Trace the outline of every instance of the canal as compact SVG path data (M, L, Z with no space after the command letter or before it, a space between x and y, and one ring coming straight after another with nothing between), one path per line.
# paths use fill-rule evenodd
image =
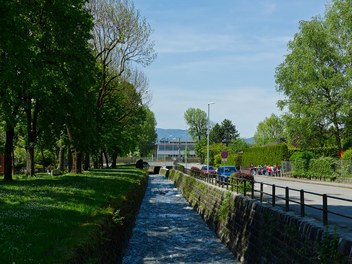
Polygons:
M215 234L204 222L201 217L192 209L179 191L174 186L172 181L168 180L165 176L157 175L150 175L147 189L137 218L135 227L123 260L123 264L153 263L238 263L235 258L226 246L222 244Z

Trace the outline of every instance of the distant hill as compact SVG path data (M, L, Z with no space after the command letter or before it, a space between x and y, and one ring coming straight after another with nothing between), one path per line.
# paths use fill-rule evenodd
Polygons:
M183 140L187 140L191 141L192 139L192 137L188 134L187 130L179 129L168 129L156 128L158 139L159 140L163 138L173 138ZM250 138L245 138L246 141L250 144L251 144L254 142L254 138L252 137Z

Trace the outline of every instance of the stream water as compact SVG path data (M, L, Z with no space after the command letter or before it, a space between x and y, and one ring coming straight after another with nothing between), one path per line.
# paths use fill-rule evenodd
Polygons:
M235 258L226 246L222 244L215 234L204 222L201 217L192 209L179 191L174 187L173 182L160 175L150 175L147 190L138 215L133 233L123 260L123 264L153 263L238 263Z

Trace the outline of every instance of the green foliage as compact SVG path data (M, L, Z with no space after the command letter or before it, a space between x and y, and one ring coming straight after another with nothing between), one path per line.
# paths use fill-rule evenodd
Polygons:
M352 36L351 28L352 24L352 1L340 0L334 0L327 8L323 17L314 17L309 21L300 21L299 32L295 34L294 39L288 43L289 54L285 58L284 62L277 67L276 72L277 91L283 93L285 99L278 102L279 107L286 110L285 121L289 144L302 148L329 146L335 146L338 150L342 150L342 141L349 142L350 136L346 132L351 129L350 108L352 93L350 86L352 76L350 68L352 55L351 50L352 45L349 40Z
M249 145L246 140L241 138L236 138L238 139L233 140L229 145L231 152L236 153L242 152L246 149L249 148Z
M298 159L293 161L292 162L292 176L297 177L303 177L308 176L308 171L307 173L309 166L309 160L302 159Z
M306 151L299 151L295 152L291 155L289 160L294 161L303 159L307 159L308 160L314 157L314 154L312 152Z
M345 151L342 157L343 160L352 160L352 149L349 149Z
M321 158L313 159L309 160L309 168L308 175L313 178L324 179L329 179L333 180L337 177L335 172L336 168L335 161L333 158L329 157L319 157Z
M338 244L339 240L337 235L336 228L335 228L333 236L329 234L329 228L330 227L326 226L326 229L322 238L319 249L319 257L320 263L325 264L333 263L337 263L338 253L337 248L338 250Z
M130 197L131 192L136 197L136 189L140 190L141 182L145 180L145 173L128 167L115 170L100 170L92 171L86 174L73 176L67 175L56 177L49 176L33 177L9 183L0 183L0 221L1 242L3 246L0 249L0 263L67 263L66 258L80 246L89 247L94 243L95 237L102 232L102 224L113 217L120 225L124 221L123 217L130 217L131 209L126 215L126 197Z
M239 134L235 126L230 120L226 119L224 119L220 126L218 123L211 129L209 137L210 137L210 142L213 143L224 143L227 145L238 138Z
M284 124L282 119L274 114L272 114L269 118L265 118L265 120L259 123L257 127L256 131L254 135L254 140L256 144L260 146L264 146L270 144L277 143L284 138L285 138L284 129Z
M202 138L205 138L207 134L207 123L208 121L206 112L198 108L188 108L184 114L184 118L189 128L188 130L193 139L198 141Z
M262 147L252 147L245 150L243 154L242 161L242 165L248 167L251 163L256 164L281 164L281 161L289 159L288 158L288 149L286 144L276 144L278 145L274 145Z
M230 192L226 192L216 213L216 215L217 219L221 222L227 222L228 217L230 209L230 200L231 194Z

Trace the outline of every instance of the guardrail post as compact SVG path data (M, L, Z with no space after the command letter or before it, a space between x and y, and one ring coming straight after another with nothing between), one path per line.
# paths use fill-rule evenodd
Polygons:
M254 199L254 180L252 180L251 183L251 198Z
M304 196L304 191L302 188L300 191L300 208L301 216L304 217L305 215L305 211Z
M287 213L289 210L289 187L286 187L285 190L285 209Z
M246 196L246 180L244 180L243 183L244 190L243 193L244 191L244 196Z
M327 195L325 194L323 194L323 223L324 225L328 225L328 210L327 199Z
M276 203L275 199L276 197L275 190L276 192L275 188L275 184L273 184L272 187L272 206L275 207L275 201Z
M239 192L239 181L237 177L236 178L236 189L237 195Z
M260 201L262 204L263 200L263 182L261 182L260 185Z

